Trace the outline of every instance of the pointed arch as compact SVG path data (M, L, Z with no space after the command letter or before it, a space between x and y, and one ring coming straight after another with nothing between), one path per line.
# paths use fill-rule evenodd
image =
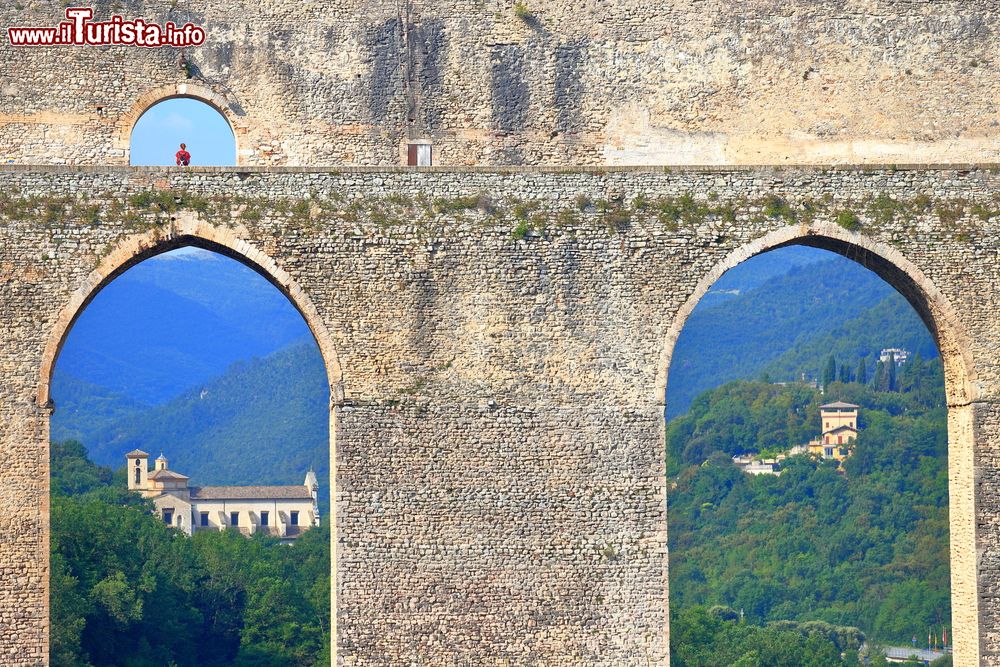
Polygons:
M661 347L655 381L655 400L661 409L661 442L665 442L668 376L676 342L687 320L701 299L725 272L752 257L777 248L795 245L811 246L839 254L857 262L877 274L905 298L922 319L937 343L944 368L948 423L949 526L953 643L955 664L975 665L982 654L979 607L975 483L976 439L973 415L974 405L980 395L967 331L947 298L920 269L895 248L829 222L787 227L774 231L731 252L700 279L691 294L674 316ZM669 630L667 626L663 639L669 648ZM669 609L669 586L665 586L667 605ZM663 576L668 581L666 560Z
M169 228L161 228L126 238L109 254L76 291L60 312L47 340L40 370L36 400L38 405L43 406L50 404L50 384L56 360L70 330L85 308L105 286L128 269L146 259L183 246L193 246L216 252L239 261L264 277L287 297L306 322L321 352L326 370L332 401L336 401L343 397L342 372L333 341L318 311L308 295L272 258L235 234L233 229L214 226L191 215L179 214Z
M925 323L938 345L945 368L946 396L949 405L962 406L977 400L978 392L974 368L969 351L968 336L955 311L946 298L921 270L896 249L835 225L824 223L782 228L734 250L702 277L689 297L677 312L669 328L661 350L656 373L656 401L665 403L669 367L675 344L690 314L711 287L725 272L752 257L783 246L804 245L831 251L855 261L874 272L904 296Z
M193 246L219 253L241 262L261 275L285 295L304 319L320 350L325 366L330 393L329 420L331 563L331 631L333 659L336 663L337 638L337 504L336 407L344 396L342 371L332 338L320 314L306 292L268 255L237 235L236 230L214 226L189 213L179 213L170 226L127 237L109 254L74 293L60 312L52 328L44 350L38 380L36 403L45 413L45 439L47 448L48 421L53 411L50 393L52 376L57 358L74 323L99 292L125 271L146 259L185 246ZM43 507L46 541L48 534L48 495L46 491ZM42 556L48 571L48 548Z

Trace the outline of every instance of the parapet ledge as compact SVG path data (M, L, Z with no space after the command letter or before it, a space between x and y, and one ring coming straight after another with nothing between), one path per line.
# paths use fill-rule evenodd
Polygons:
M206 174L230 173L235 174L271 174L300 173L335 174L387 174L420 173L445 174L453 173L488 174L588 174L647 173L788 173L871 172L1000 172L1000 163L915 163L910 164L775 164L739 165L611 165L605 166L577 165L481 166L434 166L430 167L329 165L325 166L238 166L157 167L85 165L0 164L0 172L63 173L86 173L171 175L179 173Z

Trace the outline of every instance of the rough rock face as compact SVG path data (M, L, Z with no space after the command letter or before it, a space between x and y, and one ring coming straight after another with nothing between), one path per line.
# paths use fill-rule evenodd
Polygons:
M408 3L226 0L94 1L96 20L113 14L161 23L191 21L207 29L207 42L183 51L171 48L14 47L0 39L0 160L44 164L127 164L131 126L150 105L170 95L202 97L224 111L237 134L240 165L399 165L409 139L431 139L436 165L642 164L923 163L998 161L1000 76L995 48L1000 20L997 0L791 0L670 0L654 3L643 0L528 0L519 13L511 0L490 4L460 0L414 0ZM3 2L0 26L54 25L63 18L64 2Z
M337 658L343 665L444 664L648 665L667 662L667 526L664 493L664 394L673 342L698 299L728 267L779 244L800 243L832 249L871 267L906 295L934 330L945 362L949 417L950 512L956 665L1000 664L1000 522L999 319L1000 206L994 197L1000 176L987 168L837 170L833 168L396 170L38 168L0 167L0 461L0 663L33 666L46 662L48 604L48 379L62 339L80 308L124 267L184 243L225 252L260 270L289 295L311 326L328 366L332 398Z

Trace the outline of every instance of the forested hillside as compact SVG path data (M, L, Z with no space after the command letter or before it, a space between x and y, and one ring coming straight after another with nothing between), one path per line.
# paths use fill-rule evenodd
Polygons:
M307 339L262 359L237 362L223 376L190 389L164 405L144 406L62 375L58 378L52 393L58 397L51 434L54 440L77 439L85 444L92 459L101 464L119 468L125 453L137 448L155 454L166 453L172 467L192 477L192 484L301 484L310 465L317 471L325 510L329 483L329 392L323 361L315 344Z
M804 373L817 378L828 355L865 357L873 369L872 355L887 347L902 347L919 352L926 358L937 356L936 347L926 328L904 298L873 273L852 261L826 252L826 261L798 265L759 284L750 276L751 290L699 305L690 316L678 340L670 366L667 399L668 419L684 413L699 393L732 380L756 378L765 372L777 380L796 380ZM772 255L783 260L788 250L769 252L726 273L713 289L726 284L741 284L741 274ZM775 272L771 267L764 275Z
M928 628L950 627L950 604L946 417L940 361L917 361L901 369L893 392L854 382L828 384L825 395L805 385L780 386L761 382L733 382L700 395L687 415L670 422L667 439L668 466L675 477L669 494L671 606L679 612L698 606L725 605L744 612L750 622L819 620L840 626L858 626L870 639L907 644L912 636L926 636ZM819 462L802 455L786 461L779 476L745 474L731 463L732 454L785 449L819 434L819 404L839 399L862 406L860 432L852 455L838 472L836 462ZM849 369L855 360L845 359L843 365Z
M776 380L798 379L802 373L821 381L825 364L832 353L837 359L849 360L853 359L864 360L869 379L875 370L880 350L890 347L899 347L928 359L938 357L937 345L910 304L895 292L874 306L860 312L857 316L842 323L834 323L806 344L790 348L764 367L762 373Z
M50 660L53 667L308 667L330 664L330 535L327 527L311 529L290 546L260 534L248 539L235 532L204 531L188 537L168 527L151 513L152 504L125 490L125 477L90 463L81 444L72 442L52 446L51 561L51 613Z

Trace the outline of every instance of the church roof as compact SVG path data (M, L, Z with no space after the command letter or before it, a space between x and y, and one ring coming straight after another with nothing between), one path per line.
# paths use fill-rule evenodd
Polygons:
M148 458L149 454L138 449L136 449L126 454L126 458L140 458L144 457Z
M215 486L195 487L191 489L190 498L199 500L228 499L305 500L312 500L312 491L302 484L298 486Z
M860 406L844 402L839 401L820 406L820 409L858 409Z
M148 475L148 479L153 480L170 479L185 480L189 479L189 477L179 473L166 469L161 469L153 472Z

